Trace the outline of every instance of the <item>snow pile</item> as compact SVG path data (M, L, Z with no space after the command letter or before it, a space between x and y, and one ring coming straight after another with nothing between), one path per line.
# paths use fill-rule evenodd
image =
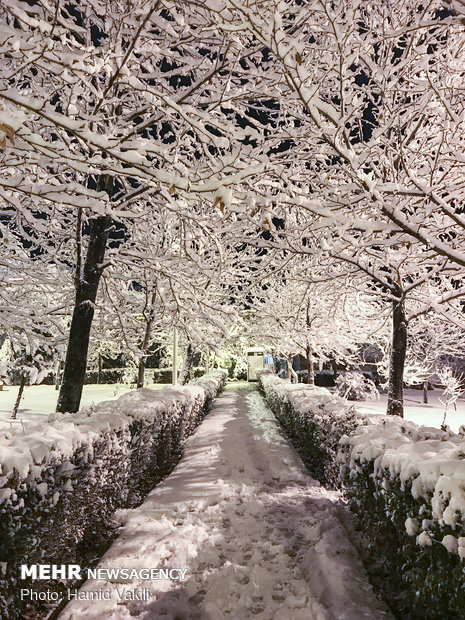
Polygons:
M225 382L225 372L216 372L190 385L153 390L144 388L125 394L116 400L103 402L74 414L51 414L46 422L27 426L27 435L18 427L0 433L0 562L8 562L7 574L0 576L0 592L5 592L5 599L0 594L0 605L5 605L9 594L18 595L18 565L40 563L45 556L48 563L79 563L94 554L111 528L111 516L117 508L138 504L151 488L168 473L179 459L183 440L189 436L204 416L207 406ZM11 613L18 602L13 599Z

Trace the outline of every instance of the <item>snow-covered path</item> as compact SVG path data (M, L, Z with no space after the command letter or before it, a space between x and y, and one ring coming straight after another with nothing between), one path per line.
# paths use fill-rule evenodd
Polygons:
M185 580L133 581L129 583L89 580L80 591L83 597L92 592L105 591L110 600L71 600L60 619L96 618L193 620L248 619L286 620L335 619L381 619L390 617L384 606L374 596L364 574L360 561L338 516L340 509L336 504L336 495L327 491L307 475L298 456L281 434L272 414L255 388L238 384L228 386L217 400L211 412L187 443L184 456L172 474L155 488L139 508L119 514L124 523L118 538L98 566L110 568L187 568ZM123 589L149 600L120 600Z

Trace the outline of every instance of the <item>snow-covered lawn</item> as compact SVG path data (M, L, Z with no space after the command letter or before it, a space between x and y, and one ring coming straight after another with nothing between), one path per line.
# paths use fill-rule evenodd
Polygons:
M51 413L55 411L58 396L58 392L53 386L43 385L34 385L25 388L24 394L19 408L16 422L11 420L11 414L18 392L18 386L5 386L0 393L0 429L8 428L22 423L26 426L32 422L38 422ZM106 400L113 400L131 390L127 385L119 384L90 384L84 386L81 404L81 408L90 406ZM147 386L153 389L164 387L164 384L151 384Z
M219 620L224 618L273 620L376 619L391 618L384 606L375 597L367 581L359 558L339 517L342 509L336 492L327 491L308 475L295 451L283 437L272 414L254 386L233 383L227 387L195 434L188 440L183 458L171 475L156 487L138 509L117 512L116 517L123 524L118 538L100 562L102 568L142 568L187 569L185 580L135 580L125 583L119 577L108 580L88 580L80 591L81 600L71 600L60 619L148 619ZM89 600L94 592L106 592L110 600ZM148 600L125 600L128 593Z
M18 390L18 386L6 386L0 393L0 429L24 423L27 427L27 423L40 421L43 417L55 411L58 392L53 386L40 385L26 387L19 409L17 422L11 421L11 411L15 402ZM428 391L429 404L423 405L423 394L421 390L405 389L405 418L416 423L439 428L442 422L444 408L438 399L441 395L441 390ZM118 384L92 384L84 386L83 395L81 403L82 408L97 404L105 400L114 400L131 389L126 385ZM465 399L461 397L457 403L457 412L452 408L448 413L446 421L454 432L457 432L460 426L465 423ZM366 401L354 402L355 406L362 412L385 414L387 397L384 392L378 401ZM164 388L164 384L149 384L150 389Z
M423 394L422 390L411 389L407 388L404 392L404 417L409 420L417 424L440 428L443 419L444 407L439 400L442 394L440 389L432 390L428 391L428 404L423 404ZM465 424L465 400L461 397L457 402L457 410L455 411L453 407L447 412L446 422L450 427L452 431L457 432L462 424ZM355 402L353 403L360 412L386 414L387 393L382 393L379 401L366 401Z

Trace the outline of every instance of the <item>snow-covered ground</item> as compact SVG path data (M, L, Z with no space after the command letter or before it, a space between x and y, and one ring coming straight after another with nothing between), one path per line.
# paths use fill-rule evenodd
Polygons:
M442 394L440 389L428 390L428 404L423 404L423 394L422 390L408 388L404 390L404 418L420 425L430 426L440 428L443 420L444 412L444 407L439 400ZM450 408L447 414L446 422L450 427L452 431L457 432L462 424L465 424L465 400L461 397L457 402L457 410ZM367 401L353 402L359 412L386 414L387 394L382 392L379 401Z
M27 427L28 423L41 421L46 416L55 411L58 396L58 392L53 386L45 385L33 385L25 388L18 412L17 421L11 420L11 414L18 392L18 386L5 386L0 393L0 429L23 424ZM81 408L88 407L107 400L113 400L131 390L127 385L119 384L90 384L84 386L81 404ZM165 387L161 384L149 384L151 389Z
M18 390L18 386L6 386L0 393L0 429L23 424L40 421L43 417L55 411L58 393L53 386L40 385L26 387L19 409L17 422L11 421L11 411L15 402ZM443 418L444 407L439 400L442 392L438 389L428 392L429 403L425 406L422 401L423 395L422 390L405 389L405 418L419 424L440 428ZM129 391L129 386L120 384L92 384L84 386L83 395L81 403L82 408L97 404L102 401L115 399ZM448 413L446 421L454 432L457 432L460 426L465 423L465 398L460 398L457 403L457 412L452 408ZM383 393L378 401L362 401L353 403L361 412L385 414L386 410L387 395ZM164 387L164 384L151 384L147 387L155 389Z
M242 384L228 385L195 434L188 440L183 458L171 475L155 488L139 508L116 513L122 525L118 538L100 562L102 568L142 568L187 569L185 580L134 580L125 584L119 577L112 580L88 580L80 591L81 600L72 600L61 614L60 619L157 619L210 620L255 618L265 620L381 619L390 617L383 604L376 599L367 581L359 558L339 517L343 509L335 492L327 491L307 475L298 456L282 435L272 414L254 387ZM110 600L94 600L99 591L104 593ZM148 600L126 600L127 593L130 597Z

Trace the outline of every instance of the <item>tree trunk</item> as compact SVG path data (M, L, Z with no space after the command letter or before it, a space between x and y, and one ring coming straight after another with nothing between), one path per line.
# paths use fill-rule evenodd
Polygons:
M55 380L55 390L57 390L58 392L60 385L60 376L62 363L61 360L58 360L56 367Z
M178 381L180 385L185 385L188 379L190 370L192 365L195 353L195 348L192 343L189 342L187 346L186 356Z
M12 419L16 419L19 407L22 397L26 383L26 375L23 371L23 373L21 373L21 379L18 393L17 398L14 405L11 416Z
M98 370L97 383L100 384L101 384L102 376L102 356L100 352L98 355Z
M298 383L298 376L294 369L293 368L292 361L293 357L287 359L288 374L288 378L291 382L292 383Z
M423 403L426 404L428 403L428 381L425 381L423 384Z
M76 412L79 408L84 383L87 364L88 349L91 327L95 309L95 302L102 271L111 220L110 216L104 216L91 220L89 230L89 244L83 268L82 276L76 286L76 300L71 325L61 387L57 407L57 412Z
M139 359L138 370L137 383L136 388L140 388L144 387L145 378L146 358L145 356Z
M407 346L407 322L404 309L403 300L393 302L393 320L392 347L390 360L389 379L388 395L387 414L403 417L403 377Z
M142 349L143 357L140 358L138 369L137 388L140 388L144 386L145 378L145 372L147 357L151 334L154 317L152 309L147 320L144 336L142 344ZM154 296L152 296L152 306L154 302Z
M332 358L331 363L333 374L334 381L336 384L337 376L337 363L335 359L333 359Z
M206 349L205 364L205 374L209 374L210 368L210 349L207 345Z
M313 360L312 349L309 345L306 348L306 357L308 369L307 371L308 383L310 385L314 385L315 381L314 373Z
M172 385L177 385L178 381L178 332L176 327L174 327L173 332L173 344L172 367Z

